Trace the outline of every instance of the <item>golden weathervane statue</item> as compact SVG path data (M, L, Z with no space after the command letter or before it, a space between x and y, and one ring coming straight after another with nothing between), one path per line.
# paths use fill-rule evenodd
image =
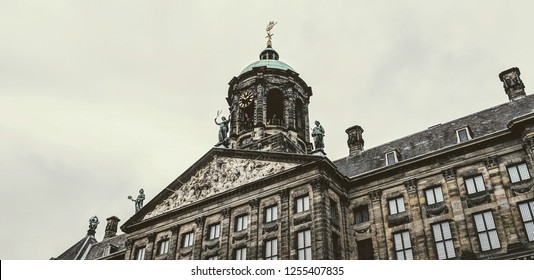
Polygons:
M273 35L275 35L271 33L272 28L277 24L277 22L271 21L270 21L267 26L266 28L267 34L266 38L268 38L267 45L268 47L272 47L272 42L271 40Z

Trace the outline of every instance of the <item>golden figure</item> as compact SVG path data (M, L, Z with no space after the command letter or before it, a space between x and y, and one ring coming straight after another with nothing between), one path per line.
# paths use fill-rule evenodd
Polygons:
M272 41L271 41L273 34L270 32L272 29L277 23L278 22L270 21L267 26L266 28L267 34L266 38L268 38L267 45L268 47L272 47Z

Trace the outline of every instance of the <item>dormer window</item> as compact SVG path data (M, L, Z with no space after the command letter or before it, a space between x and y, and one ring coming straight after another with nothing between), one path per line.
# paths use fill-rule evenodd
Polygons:
M399 157L397 151L392 151L385 154L386 164L387 165L391 165L396 163L397 161L398 163Z
M462 143L472 139L471 132L469 128L470 127L465 127L456 131L457 139L457 143Z

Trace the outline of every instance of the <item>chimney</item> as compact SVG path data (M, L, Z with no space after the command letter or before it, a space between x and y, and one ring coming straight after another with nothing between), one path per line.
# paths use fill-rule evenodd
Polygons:
M520 78L520 71L517 67L513 67L500 73L499 76L500 80L503 82L503 86L505 90L505 92L508 96L510 101L517 100L527 95L524 90L525 86Z
M353 156L359 154L363 149L364 145L364 141L362 135L364 131L360 126L356 125L346 129L346 133L348 134L348 138L347 142L349 149L349 156Z
M104 239L107 239L116 236L118 225L118 224L120 220L118 217L114 216L107 218L107 223L105 231Z

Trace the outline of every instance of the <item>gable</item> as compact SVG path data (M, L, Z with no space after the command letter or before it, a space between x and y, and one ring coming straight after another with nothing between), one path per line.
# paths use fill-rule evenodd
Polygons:
M226 157L221 157L214 155L213 159L195 171L188 181L183 182L177 181L182 185L172 192L173 193L158 204L142 218L145 220L154 217L203 199L234 189L238 187L273 175L299 165L296 163L280 162L254 159Z

